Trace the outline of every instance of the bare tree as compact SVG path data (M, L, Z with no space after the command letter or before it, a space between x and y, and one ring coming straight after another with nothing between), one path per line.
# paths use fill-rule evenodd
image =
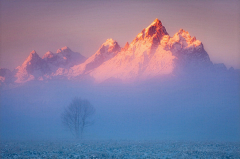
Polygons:
M62 121L64 125L65 126L75 135L78 140L80 136L82 139L82 136L84 128L93 124L93 121L88 118L93 115L95 112L95 110L88 100L79 98L80 97L75 97L67 108L66 107L64 111L62 114Z

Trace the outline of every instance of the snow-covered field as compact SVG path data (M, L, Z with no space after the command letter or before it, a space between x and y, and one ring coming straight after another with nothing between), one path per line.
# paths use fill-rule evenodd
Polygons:
M81 142L61 141L53 142L55 141L39 141L17 142L9 141L1 142L1 153L0 158L95 158L93 159L102 158L161 158L165 159L170 158L212 158L216 159L220 158L233 159L240 158L240 143L234 143L198 142L179 142L147 141L123 141L109 140L107 141L85 141Z

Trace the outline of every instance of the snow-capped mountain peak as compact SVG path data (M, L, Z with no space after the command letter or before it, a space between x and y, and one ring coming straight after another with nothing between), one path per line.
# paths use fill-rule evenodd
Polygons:
M145 33L146 37L150 37L154 35L156 36L157 35L159 36L168 35L168 34L164 26L163 26L161 21L157 19L155 19L152 24L151 24L145 29Z
M181 44L182 46L182 48L191 47L196 47L194 48L198 47L198 49L201 49L202 48L202 44L201 41L197 40L196 41L196 37L191 37L188 31L186 31L182 29L181 29L172 37L170 42L173 44L176 43L176 42Z
M33 50L33 52L32 50L27 58L24 63L27 64L28 62L35 61L41 59L38 54L37 54L35 50Z
M147 46L151 47L155 47L160 44L161 39L166 35L168 35L168 34L164 26L163 26L161 21L157 19L155 19L148 27L142 30L142 32L140 32L132 42L132 43L129 45L134 46L138 45L137 46L148 43L149 45Z
M109 53L115 53L119 51L120 49L120 47L116 41L110 38L111 39L107 39L106 42L103 43L99 50L99 53L102 53L100 54L108 52Z
M34 50L30 52L30 55L37 54L35 50Z
M53 78L50 76L54 75L55 77L56 73L55 73L59 68L64 69L68 69L73 66L77 64L79 64L85 61L85 57L78 53L71 51L71 49L67 47L62 47L64 48L58 49L57 53L54 53L50 51L46 52L43 56L43 58L39 57L35 50L31 52L29 56L27 58L22 65L17 67L14 72L16 72L15 76L17 80L14 82L19 83L23 83L31 80L35 80L37 79L42 80L48 78Z
M87 73L95 68L96 68L106 61L107 61L117 55L117 54L121 49L121 48L115 40L111 39L107 39L106 42L104 42L95 54L90 57L83 63L79 65L77 65L71 68L70 73L69 71L69 76L71 77L75 77Z
M15 69L16 73L15 75L16 79L15 83L23 83L31 80L36 79L45 74L49 72L49 69L45 61L37 54L35 50L33 50L21 66L19 66Z
M34 49L32 52L30 52L29 56L27 58L24 62L21 67L25 68L31 65L36 65L36 64L41 62L42 58L41 60L41 56L40 58L39 56Z
M45 53L42 58L44 59L48 59L53 58L54 54L53 52L49 51Z
M107 39L103 44L104 46L109 45L115 45L113 44L117 42L111 38Z
M69 47L65 46L60 49L58 49L56 53L67 52L71 52L72 51Z
M78 53L72 51L69 47L65 46L64 48L58 49L56 53L53 53L49 51L44 54L43 59L49 63L51 65L53 65L57 67L64 67L62 68L68 67L72 67L74 65L79 64L85 61L85 57Z

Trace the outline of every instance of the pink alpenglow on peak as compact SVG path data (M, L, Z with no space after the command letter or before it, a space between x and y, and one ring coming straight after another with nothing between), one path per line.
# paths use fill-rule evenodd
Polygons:
M182 49L184 49L194 51L190 49L203 49L203 46L201 42L202 41L196 40L196 37L191 37L189 33L189 32L186 31L182 29L181 29L170 39L169 40L169 44L170 48L173 48L174 44L180 44Z
M115 40L111 39L107 39L105 43L104 42L99 50L101 51L99 52L103 54L106 53L115 53L119 52L120 48L121 49L117 42Z
M160 20L156 19L155 19L153 23L148 26L147 28L143 29L141 33L138 34L136 38L135 38L131 44L133 44L139 41L145 40L143 41L148 41L155 45L158 45L161 39L164 35L168 35L168 34L165 28L162 24Z
M155 18L154 22L144 29L137 36L130 45L126 44L124 48L118 54L89 73L96 81L100 83L113 78L122 80L124 82L140 81L163 75L174 75L174 71L179 65L183 70L191 63L198 65L203 62L208 64L208 66L212 64L210 60L208 55L203 48L202 43L194 38L196 37L191 38L190 34L182 29L171 38L168 34L165 28L159 20ZM190 56L188 54L194 54Z
M28 62L34 59L39 59L40 58L38 54L37 54L35 50L31 51L28 57L25 61L26 62Z
M165 28L162 24L160 20L156 19L155 18L154 22L145 29L145 33L146 37L150 37L154 36L160 38L157 40L160 40L163 35L168 35L168 34Z
M57 53L66 52L67 52L71 51L69 47L66 46L62 47L62 48L57 50Z
M33 52L30 52L29 56L27 58L24 62L22 66L24 67L28 67L26 66L34 64L36 63L41 60L41 59L38 54L37 54L35 50L31 51Z
M71 68L69 72L69 75L71 78L79 76L85 74L90 73L88 72L98 67L104 63L104 62L109 60L115 56L117 55L117 54L121 49L121 48L115 40L111 39L107 39L106 42L104 42L95 54L90 57L83 63L79 65L77 65Z
M30 55L35 54L37 54L35 50L34 50L30 52Z
M49 51L45 53L42 58L45 59L49 58L53 58L54 54L53 52Z
M60 78L81 80L90 78L95 80L95 82L100 83L112 79L120 80L125 83L129 83L134 81L141 81L165 75L172 76L176 76L176 74L195 71L200 69L205 70L215 69L207 53L204 49L202 42L193 37L191 37L189 33L181 28L172 38L168 33L160 20L155 19L149 26L142 30L129 45L128 41L122 49L116 41L110 38L105 41L94 54L87 59L79 53L74 52L66 46L60 49L55 53L48 51L41 59L35 51L32 51L29 56L21 66L17 67L15 77L18 79L14 82L21 83L32 80L44 80ZM0 81L5 81L3 76Z

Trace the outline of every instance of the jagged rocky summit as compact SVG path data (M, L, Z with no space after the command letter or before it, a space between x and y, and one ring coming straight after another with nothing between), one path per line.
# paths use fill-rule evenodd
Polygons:
M211 61L207 52L205 51L202 43L194 37L191 37L187 31L180 29L172 38L167 32L160 20L156 19L148 27L142 30L129 45L128 41L122 49L115 40L111 39L106 40L97 51L97 52L87 59L79 53L74 52L67 47L60 48L56 53L48 52L41 58L35 51L32 51L26 60L12 72L6 69L0 69L0 79L1 83L23 83L34 80L48 80L62 78L73 80L82 80L90 77L92 79L96 82L100 83L110 79L115 79L127 82L142 81L156 77L160 77L163 75L176 75L183 72L188 73L195 72L201 70L210 70L217 69L226 70L225 64L220 64L214 65Z

